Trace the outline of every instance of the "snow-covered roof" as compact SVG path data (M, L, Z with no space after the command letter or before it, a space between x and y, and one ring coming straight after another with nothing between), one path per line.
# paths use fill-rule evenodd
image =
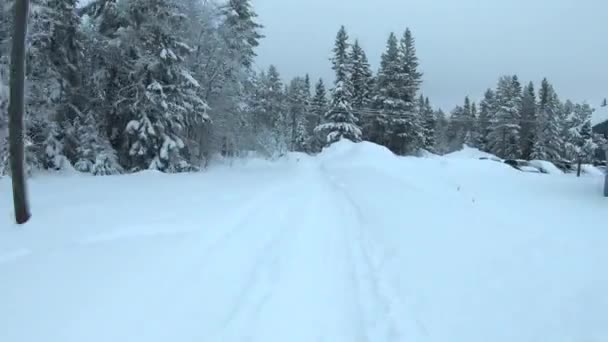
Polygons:
M606 107L602 107L596 108L595 112L593 114L591 122L593 126L600 124L606 121L608 121L608 106Z

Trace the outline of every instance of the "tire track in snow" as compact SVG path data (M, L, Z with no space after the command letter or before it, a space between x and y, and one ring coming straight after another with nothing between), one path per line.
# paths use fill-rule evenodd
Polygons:
M291 185L276 187L282 190L274 194L275 200L268 202L269 206L263 209L272 220L261 222L250 222L251 226L256 224L261 227L280 227L272 233L257 251L253 258L254 262L248 271L243 284L237 294L230 309L223 319L212 340L229 341L255 340L254 331L259 314L266 303L273 295L275 289L278 284L278 279L281 272L279 260L286 254L285 250L293 239L288 239L302 227L293 224L293 218L288 215L293 212L293 203L279 202L276 199L293 195L295 186ZM282 203L279 208L272 206L277 203Z
M350 246L352 266L360 296L358 300L365 320L366 334L366 341L405 341L407 335L412 335L412 329L420 329L420 325L416 328L411 322L419 323L417 319L408 314L405 309L406 305L397 291L390 286L389 281L390 277L383 272L377 248L372 247L371 237L366 232L371 223L367 220L362 209L350 194L344 184L339 183L329 172L325 166L321 165L322 172L325 176L326 181L333 190L337 197L335 202L341 205L342 217L351 218L348 222L350 227L344 226L346 239Z

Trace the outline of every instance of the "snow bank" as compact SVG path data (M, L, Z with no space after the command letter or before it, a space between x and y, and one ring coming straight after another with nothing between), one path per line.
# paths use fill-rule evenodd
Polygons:
M552 163L548 161L538 160L533 160L528 162L529 164L530 165L541 170L541 172L548 174L563 174L563 171L561 170L556 166Z
M502 159L494 155L480 150L476 148L474 148L464 145L462 150L457 151L453 152L446 155L444 157L452 159L477 159L484 158L493 160L498 161L502 161Z
M395 162L397 158L388 148L369 142L363 142L355 143L347 139L343 139L323 149L318 157L320 160L330 162L334 164L342 163L346 163L354 165L359 165L363 164L370 165L389 165Z
M583 164L581 167L582 173L593 176L599 176L603 177L605 175L603 171L593 165L589 164Z

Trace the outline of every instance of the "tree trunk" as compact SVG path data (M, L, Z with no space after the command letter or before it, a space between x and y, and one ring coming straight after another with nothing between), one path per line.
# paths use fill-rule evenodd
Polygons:
M582 164L582 160L580 159L578 159L577 168L577 177L580 177L581 175Z
M31 216L28 205L25 173L24 120L25 102L24 98L25 86L25 60L27 21L29 6L29 0L16 0L15 7L15 16L11 58L10 81L9 118L10 157L11 173L16 223L21 224L26 223Z

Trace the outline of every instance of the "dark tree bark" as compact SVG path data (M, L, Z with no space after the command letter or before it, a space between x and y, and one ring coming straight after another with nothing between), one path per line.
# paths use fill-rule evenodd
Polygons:
M18 224L22 224L27 222L31 216L27 196L25 169L25 147L24 122L25 102L24 98L25 88L25 59L27 24L27 20L29 8L29 0L16 0L15 7L15 16L11 58L10 79L9 122L9 132L11 176L12 180L15 217Z

